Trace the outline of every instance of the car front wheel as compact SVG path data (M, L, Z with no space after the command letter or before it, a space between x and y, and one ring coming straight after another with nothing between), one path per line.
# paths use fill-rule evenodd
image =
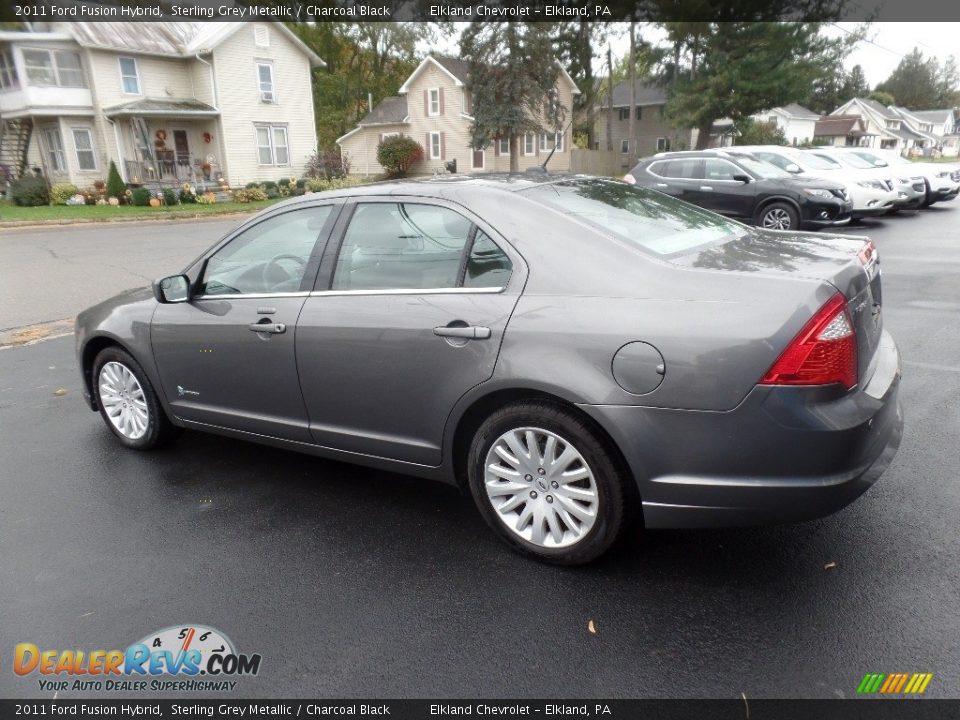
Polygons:
M152 385L141 367L131 355L119 347L108 347L97 354L93 368L93 383L100 412L107 426L125 446L140 450L149 450L160 446L177 435L177 430L165 415Z
M799 229L799 216L794 207L786 203L776 202L763 207L757 214L755 224L765 229L780 230L794 230Z
M540 401L527 401L510 405L494 413L479 428L472 442L469 458L469 476L472 494L487 523L513 548L539 559L560 564L577 564L591 561L607 550L617 539L625 523L624 474L620 471L608 445L582 418L558 404Z

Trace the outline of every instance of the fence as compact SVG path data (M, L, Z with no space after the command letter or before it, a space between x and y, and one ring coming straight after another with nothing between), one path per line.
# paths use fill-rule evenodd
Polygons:
M628 170L624 166L627 156L615 151L589 150L576 148L572 150L570 169L572 173L605 176L621 177Z

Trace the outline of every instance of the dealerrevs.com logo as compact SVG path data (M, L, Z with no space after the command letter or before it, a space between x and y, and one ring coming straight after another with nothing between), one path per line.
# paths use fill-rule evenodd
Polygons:
M216 629L195 624L169 627L151 634L122 650L74 650L42 649L34 643L18 643L15 648L13 669L16 675L24 677L38 675L39 689L43 691L233 691L237 684L237 677L258 675L262 657L258 654L239 654L230 640Z

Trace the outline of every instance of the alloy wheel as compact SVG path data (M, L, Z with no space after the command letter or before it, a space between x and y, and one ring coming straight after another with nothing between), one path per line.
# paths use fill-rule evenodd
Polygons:
M790 230L792 223L789 213L785 210L781 208L774 208L764 213L762 224L765 229Z
M532 427L521 427L504 432L492 445L486 456L484 474L486 492L491 505L504 525L519 537L535 545L546 548L568 547L582 540L598 520L599 496L593 472L582 455L570 442L550 431Z
M146 434L149 422L149 412L143 390L135 375L127 366L115 361L105 363L100 371L98 380L100 401L111 424L122 436L132 440L137 440Z

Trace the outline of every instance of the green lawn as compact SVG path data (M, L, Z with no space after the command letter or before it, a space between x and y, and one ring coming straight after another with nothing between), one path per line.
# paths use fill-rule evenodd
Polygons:
M24 222L59 222L64 223L90 221L108 221L114 219L156 219L190 217L242 212L252 213L279 201L275 199L248 203L222 202L208 205L194 204L189 205L152 207L96 205L86 206L55 206L23 207L15 206L6 201L0 201L0 223L9 221Z

